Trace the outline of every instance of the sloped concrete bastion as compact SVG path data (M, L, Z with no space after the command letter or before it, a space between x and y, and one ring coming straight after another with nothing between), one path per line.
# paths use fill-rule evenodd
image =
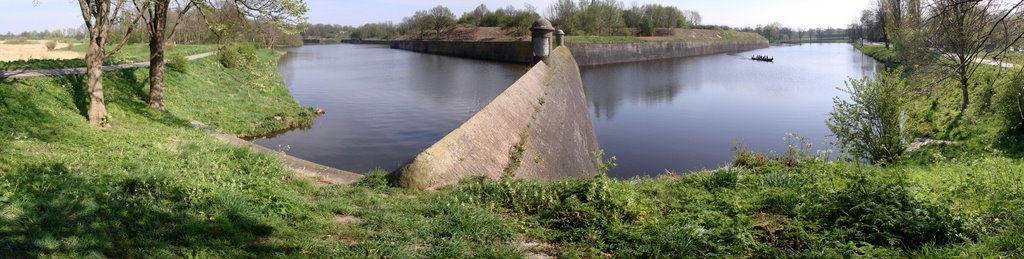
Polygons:
M750 40L748 41L705 41L683 42L649 42L627 43L569 43L565 44L572 52L580 66L587 66L655 60L688 57L714 54L739 52L769 47L769 42L765 40Z
M483 176L491 178L506 176L530 179L551 179L594 175L599 161L592 155L599 149L590 118L578 65L569 50L563 46L553 50L549 57L537 64L516 82L461 126L415 157L411 162L392 174L392 179L405 188L431 189L456 183L461 179L472 176Z

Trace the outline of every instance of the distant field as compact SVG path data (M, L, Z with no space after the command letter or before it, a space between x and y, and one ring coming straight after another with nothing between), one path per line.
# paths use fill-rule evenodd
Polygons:
M85 57L83 53L65 50L63 50L71 45L67 43L57 43L55 50L48 50L44 44L49 41L37 40L31 40L27 41L19 41L13 42L5 41L0 44L0 62L37 59L72 59Z
M67 56L63 58L47 57L34 57L30 59L16 59L8 60L0 58L0 71L35 69L49 69L66 68L85 67L86 65L83 59L88 46L81 44L70 46L65 46L67 50L61 50L49 51L49 53L60 52ZM107 59L104 63L108 65L115 64L124 64L147 61L149 58L149 49L148 44L132 44L125 46L116 54ZM186 55L191 55L216 51L218 45L176 45L168 48L168 56L179 53ZM34 45L10 45L0 44L0 55L6 55L8 52L1 48L5 46L36 46ZM46 51L45 46L38 45L44 51ZM108 46L109 50L114 46Z

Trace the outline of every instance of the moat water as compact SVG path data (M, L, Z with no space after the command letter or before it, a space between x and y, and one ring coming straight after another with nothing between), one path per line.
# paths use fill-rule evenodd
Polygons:
M581 68L591 114L600 146L608 155L617 157L618 167L611 170L610 175L621 178L716 168L730 163L733 157L732 147L739 144L756 151L785 151L787 133L799 133L819 149L828 149L829 132L824 122L832 108L832 97L845 95L839 89L846 80L874 73L881 65L846 44L807 44L795 46L781 46L739 53ZM526 71L526 66L425 54L389 49L383 46L341 44L290 48L278 67L292 94L302 105L320 107L327 111L311 128L287 132L269 139L258 139L255 143L315 162L342 169L362 172L376 169L395 170L468 119ZM751 55L767 55L777 57L774 63L750 61Z

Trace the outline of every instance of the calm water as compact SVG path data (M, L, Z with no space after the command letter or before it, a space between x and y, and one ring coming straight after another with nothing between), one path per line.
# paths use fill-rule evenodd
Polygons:
M737 142L757 151L785 150L785 133L800 133L822 149L829 131L824 123L832 105L832 97L843 94L837 90L848 78L873 73L880 65L846 44L819 44L771 48L730 55L726 54L680 59L582 68L590 110L600 145L608 155L617 157L619 166L609 174L620 178L713 168L728 164L734 158L731 149ZM326 165L348 170L396 169L472 116L526 71L526 66L456 58L389 49L383 46L351 45L303 46L292 50L281 60L279 69L294 97L304 105L321 107L328 111L309 129L288 132L270 139L255 140L258 144L275 149L286 149L289 154ZM756 54L776 56L775 63L754 62L746 58Z
M390 49L384 46L342 44L334 45L306 46L288 50L288 54L280 60L279 70L294 97L303 105L323 108L327 113L317 119L310 129L287 132L271 139L260 139L253 142L273 149L286 150L288 154L336 168L361 172L377 169L395 170L464 122L526 72L525 66L430 55Z
M837 90L849 78L871 74L881 65L846 44L817 44L809 45L775 47L731 55L724 54L691 58L583 68L583 78L600 147L610 156L616 156L619 166L609 174L623 178L641 175L657 175L668 171L683 172L727 165L733 158L732 147L738 143L757 151L785 151L785 133L797 133L803 135L819 149L826 149L827 137L830 133L824 122L832 106L832 97L844 94ZM767 55L777 57L774 63L749 61L751 55Z

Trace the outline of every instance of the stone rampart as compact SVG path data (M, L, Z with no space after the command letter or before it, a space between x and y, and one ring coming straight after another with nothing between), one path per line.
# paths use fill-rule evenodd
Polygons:
M456 183L463 178L473 176L483 176L496 179L505 176L533 179L550 179L594 175L599 161L592 156L599 149L590 118L578 66L568 48L561 47L554 50L551 56L536 65L510 87L458 128L424 151L392 175L399 185L409 188L431 189Z
M532 62L532 50L530 42L506 41L394 41L390 43L391 48L419 52L452 56L476 59L518 63L528 63Z
M751 41L718 41L696 42L649 42L627 43L567 43L566 45L572 52L580 66L589 66L620 63L676 58L725 53L739 52L763 48L767 48L769 44L767 40L755 40Z

